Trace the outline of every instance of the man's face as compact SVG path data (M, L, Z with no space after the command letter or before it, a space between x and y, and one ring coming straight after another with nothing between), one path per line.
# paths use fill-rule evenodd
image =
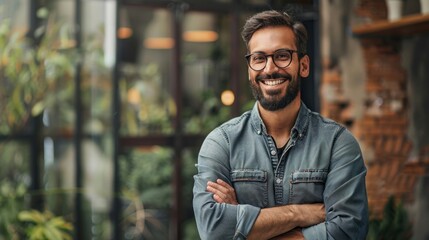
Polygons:
M300 91L300 81L301 77L307 77L309 72L309 60L307 55L299 60L297 52L293 52L291 62L289 66L285 68L281 68L275 65L273 61L273 57L267 57L266 67L258 72L248 67L250 85L254 96L263 108L270 111L275 111L284 108L298 96ZM295 43L295 39L293 31L289 27L280 26L278 27L269 27L257 30L253 35L249 42L249 53L263 53L267 55L273 54L274 52L282 49L297 50Z

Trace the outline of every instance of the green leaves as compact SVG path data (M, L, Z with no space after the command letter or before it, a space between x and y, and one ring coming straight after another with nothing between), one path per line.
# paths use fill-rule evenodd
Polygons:
M19 220L28 224L26 228L26 234L29 240L66 240L73 239L69 232L73 229L72 225L64 220L62 217L54 217L53 214L48 211L42 213L36 210L32 210L28 211L23 211L19 213L18 218Z
M402 240L411 239L411 225L408 220L407 214L401 202L395 205L395 200L392 195L386 204L384 208L383 217L381 220L375 219L370 221L369 230L367 240Z
M71 32L71 28L67 25L48 17L48 9L40 9L37 14L40 17L48 19L45 25L39 27L35 35L41 38L40 44L36 45L33 40L25 36L25 34L12 28L9 20L5 20L0 23L0 110L0 130L2 134L6 134L23 126L31 115L38 115L42 113L45 108L48 108L57 101L46 102L47 96L51 95L55 96L69 91L62 90L59 86L72 86L77 60L77 52Z

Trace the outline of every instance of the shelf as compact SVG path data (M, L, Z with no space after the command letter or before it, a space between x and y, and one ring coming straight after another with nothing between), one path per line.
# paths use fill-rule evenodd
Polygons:
M392 36L404 36L417 34L427 32L429 32L429 14L421 15L423 14L417 14L413 15L409 15L397 20L391 21L383 20L385 21L378 21L373 23L360 25L353 28L352 32L355 36L360 37L369 37Z

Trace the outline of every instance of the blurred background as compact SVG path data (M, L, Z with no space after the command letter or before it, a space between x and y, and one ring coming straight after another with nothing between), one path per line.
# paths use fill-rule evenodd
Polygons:
M192 211L192 185L199 148L206 134L221 123L250 109L254 103L247 81L246 50L240 36L241 28L248 17L260 11L271 9L290 11L305 24L309 33L308 49L311 60L311 75L302 82L303 100L309 108L345 125L354 133L360 143L368 170L367 187L371 218L369 239L429 239L429 229L425 227L429 217L429 124L429 74L429 13L427 0L203 0L0 0L0 239L199 239Z

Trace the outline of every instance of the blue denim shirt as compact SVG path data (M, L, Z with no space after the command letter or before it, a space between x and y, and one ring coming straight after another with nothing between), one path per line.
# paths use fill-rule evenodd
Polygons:
M274 140L267 132L258 112L257 103L252 110L219 126L208 135L202 145L198 158L198 174L194 175L193 204L198 229L201 239L246 239L261 209L280 205L312 203L324 203L326 211L326 222L302 229L305 239L365 239L368 228L368 207L365 183L366 169L358 143L346 128L311 111L302 102L295 125L291 131L291 137L282 155L278 156ZM219 178L234 187L239 205L221 204L214 202L213 194L206 191L207 181L214 181Z

